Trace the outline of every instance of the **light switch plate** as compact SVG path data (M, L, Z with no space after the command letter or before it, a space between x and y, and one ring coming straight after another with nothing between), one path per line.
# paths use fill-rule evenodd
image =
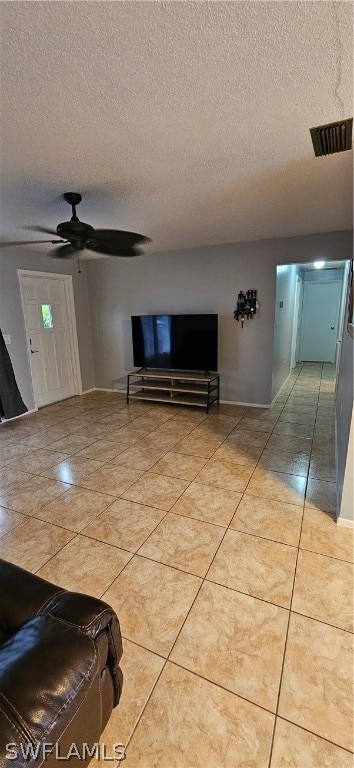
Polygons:
M7 334L3 334L5 335L3 337L6 345L10 345L11 343L11 336Z

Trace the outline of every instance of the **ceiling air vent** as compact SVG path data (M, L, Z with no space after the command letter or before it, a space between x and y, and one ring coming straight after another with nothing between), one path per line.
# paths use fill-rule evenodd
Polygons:
M314 150L315 156L322 156L350 150L352 145L352 134L353 118L348 119L315 127L310 129Z

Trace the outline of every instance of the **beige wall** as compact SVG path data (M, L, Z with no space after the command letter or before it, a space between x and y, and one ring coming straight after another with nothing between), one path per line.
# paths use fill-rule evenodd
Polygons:
M217 313L219 317L219 371L221 375L221 397L228 401L267 404L271 402L276 283L276 265L281 264L297 264L321 259L330 260L345 260L352 256L352 233L345 231L200 248L141 256L133 259L112 259L88 263L88 283L96 386L109 388L133 366L130 318L131 314L188 313ZM260 308L257 317L245 323L244 329L233 317L238 292L250 288L258 289Z

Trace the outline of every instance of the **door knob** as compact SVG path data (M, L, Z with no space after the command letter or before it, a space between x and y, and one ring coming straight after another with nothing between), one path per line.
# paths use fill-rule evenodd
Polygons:
M331 326L331 330L334 330L334 326Z
M39 352L39 350L31 350L33 349L30 350L31 354L34 354Z

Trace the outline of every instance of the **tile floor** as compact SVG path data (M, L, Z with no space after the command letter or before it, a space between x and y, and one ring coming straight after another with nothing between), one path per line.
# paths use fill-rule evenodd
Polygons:
M352 629L353 550L352 531L335 525L333 366L304 363L293 373L271 410L228 405L214 406L208 416L199 410L135 403L127 407L123 394L95 392L60 403L0 426L0 556L67 588L102 597L117 610L124 639L124 692L103 736L109 755L110 745L120 742L127 746L127 768L266 768L352 767Z

